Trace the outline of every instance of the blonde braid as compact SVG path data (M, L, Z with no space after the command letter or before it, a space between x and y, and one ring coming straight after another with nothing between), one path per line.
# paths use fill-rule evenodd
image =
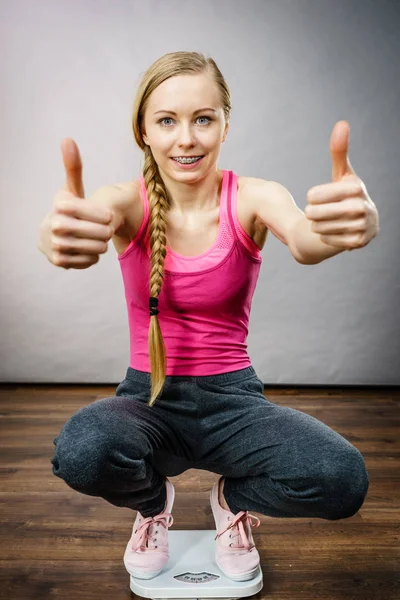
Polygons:
M162 287L164 272L164 264L166 253L166 215L170 207L168 202L166 190L150 148L146 146L144 150L144 159L143 174L150 206L149 226L150 230L151 263L150 284L150 297L158 299ZM149 337L149 355L151 367L151 393L149 406L153 406L163 387L166 376L166 350L156 310L150 318Z

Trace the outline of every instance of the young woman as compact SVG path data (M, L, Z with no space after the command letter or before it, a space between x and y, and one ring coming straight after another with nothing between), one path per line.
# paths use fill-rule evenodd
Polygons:
M250 363L246 342L251 304L261 265L261 252L269 229L288 246L296 261L307 263L294 242L295 225L306 218L285 188L276 182L237 176L234 172L217 168L220 149L228 133L231 105L229 89L215 62L195 52L175 52L159 58L144 75L134 102L133 131L137 143L144 153L143 177L135 181L102 188L85 201L79 153L74 143L66 139L63 149L68 184L55 198L53 210L42 225L40 248L54 264L67 268L85 268L96 263L111 237L117 251L125 287L130 330L130 365L114 397L102 399L82 408L68 420L54 441L53 472L75 490L103 498L114 505L132 508L138 512L124 556L125 568L136 578L152 578L162 571L168 560L168 529L173 522L174 487L168 478L194 467L221 474L209 495L216 526L216 562L227 577L240 581L255 577L260 561L250 529L261 522L249 510L273 517L315 517L334 520L353 516L365 501L369 480L362 455L351 443L320 421L304 413L271 403L263 396L263 384ZM331 256L341 251L331 246Z

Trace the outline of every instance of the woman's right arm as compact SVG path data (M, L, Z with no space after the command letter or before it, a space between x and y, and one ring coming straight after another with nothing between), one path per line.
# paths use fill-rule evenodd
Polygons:
M117 201L119 190L113 186L103 186L87 199L79 198L63 189L59 190L53 199L53 207L41 223L39 231L38 248L48 259L54 265L67 269L71 268L82 269L88 268L99 261L100 255L107 251L109 242L113 235L123 223L123 217L120 212Z
M82 179L82 164L78 148L74 141L68 138L62 141L63 160L66 173L66 184L56 194L53 200L53 207L41 223L39 231L38 248L48 259L52 264L67 269L71 268L84 269L98 262L101 254L107 251L109 241L124 221L117 202L118 190L114 185L103 186L87 199L84 198L84 189Z

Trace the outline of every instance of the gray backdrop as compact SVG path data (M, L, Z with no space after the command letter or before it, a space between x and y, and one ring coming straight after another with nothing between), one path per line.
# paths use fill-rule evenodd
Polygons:
M181 50L197 50L214 57L232 92L233 110L229 135L222 149L218 166L243 175L278 181L287 187L303 211L309 187L331 181L330 134L335 123L342 118L350 122L350 160L380 212L381 233L366 247L310 266L297 264L284 244L270 234L263 251L263 263L253 305L248 343L253 366L265 384L400 384L399 260L400 192L399 178L400 2L364 0L207 0L197 1L90 0L11 0L1 2L1 213L0 217L1 319L0 380L4 382L70 382L117 383L123 379L129 362L128 324L121 273L114 246L90 270L66 270L52 266L37 248L38 228L64 178L60 142L65 136L74 138L82 153L86 196L102 185L140 177L141 153L134 143L131 127L132 100L142 73L163 53Z

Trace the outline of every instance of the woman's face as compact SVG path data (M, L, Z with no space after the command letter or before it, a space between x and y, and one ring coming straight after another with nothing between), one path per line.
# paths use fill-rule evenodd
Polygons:
M150 147L161 174L178 181L191 181L204 177L207 172L215 170L221 144L225 140L228 129L221 104L219 89L208 73L190 75L180 75L169 78L158 86L150 95L144 118L143 139ZM204 156L202 160L190 168L183 168L171 158L183 156Z

